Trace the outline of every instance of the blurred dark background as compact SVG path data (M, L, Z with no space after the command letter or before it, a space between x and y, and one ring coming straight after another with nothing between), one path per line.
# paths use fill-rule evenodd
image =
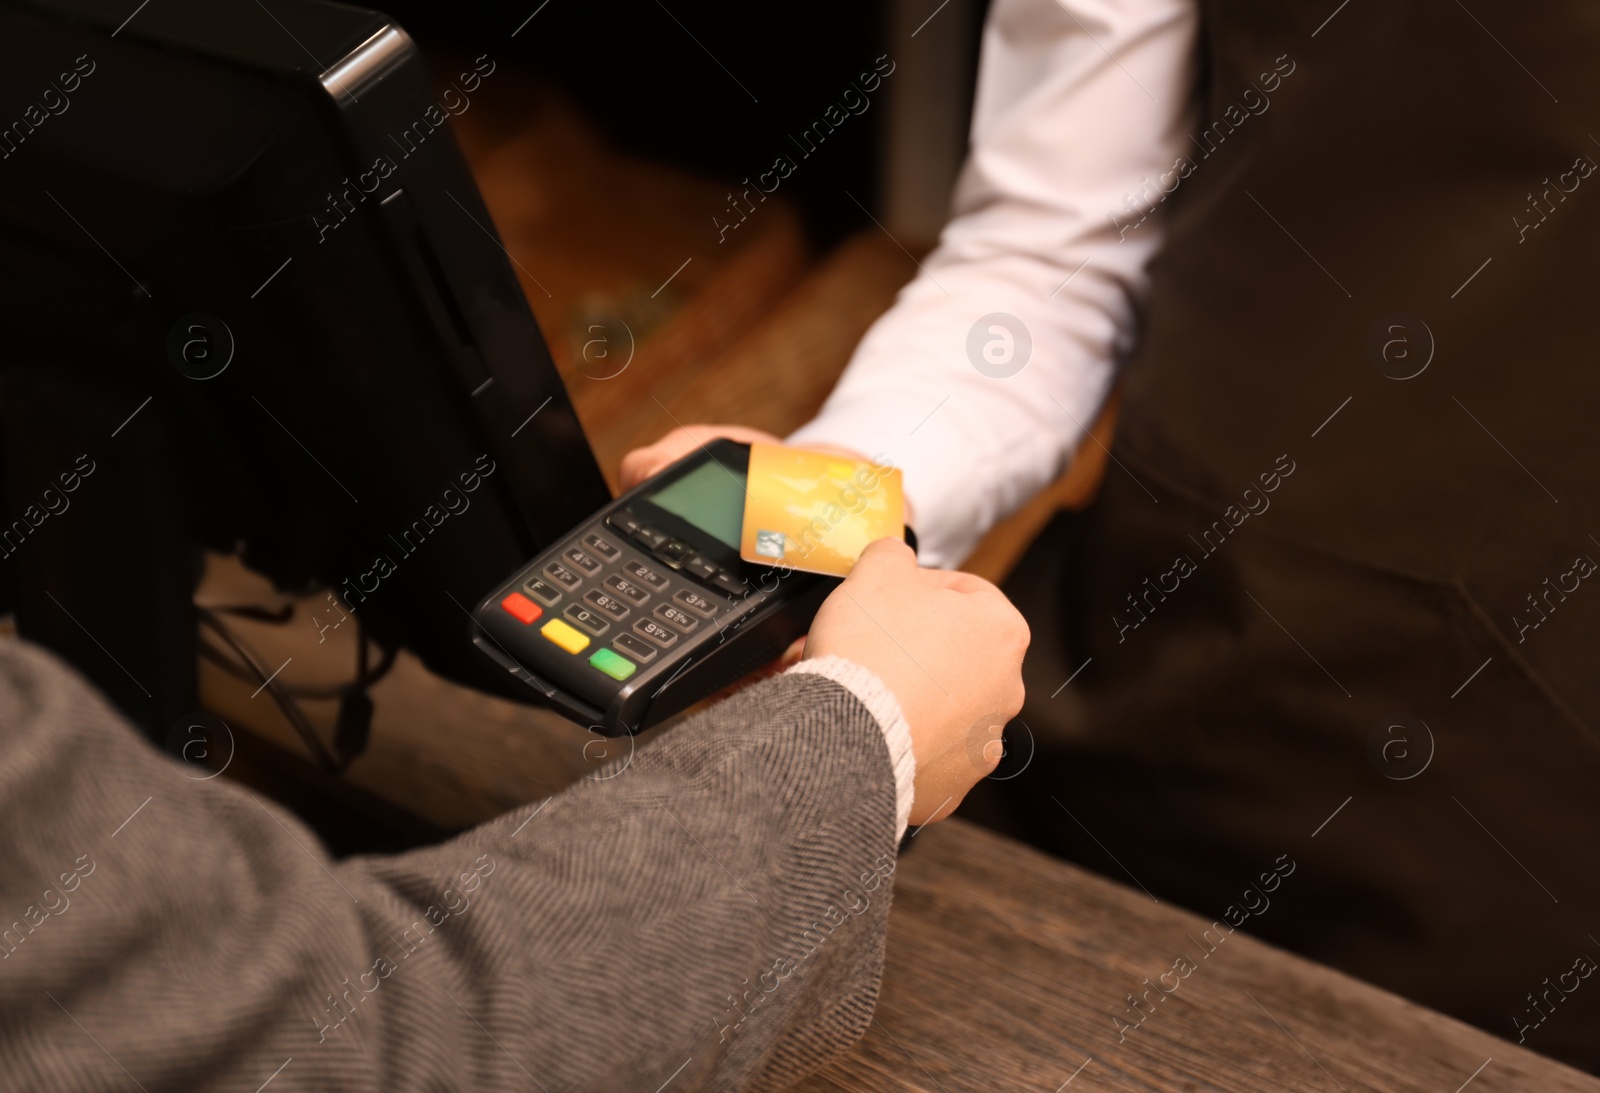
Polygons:
M965 140L985 0L896 0L864 4L833 0L801 7L760 7L723 3L529 0L525 12L509 6L466 7L423 0L404 0L382 6L425 45L503 59L545 76L578 103L620 147L652 160L739 180L754 179L782 153L802 162L789 136L807 129L879 57L895 71L870 97L871 106L849 120L781 186L784 193L800 205L813 240L827 247L867 221L852 194L882 219L887 208L921 245L948 192Z

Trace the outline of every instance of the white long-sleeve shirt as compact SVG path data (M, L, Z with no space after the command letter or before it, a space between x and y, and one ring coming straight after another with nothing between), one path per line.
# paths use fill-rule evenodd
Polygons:
M863 338L838 385L817 417L790 437L791 443L835 446L889 458L902 469L924 565L954 566L970 553L983 533L1055 479L1093 420L1112 382L1117 360L1132 338L1136 304L1146 286L1145 265L1161 241L1159 217L1140 218L1174 182L1173 167L1189 142L1198 15L1195 0L995 0L985 28L968 158L954 193L953 216L921 270Z

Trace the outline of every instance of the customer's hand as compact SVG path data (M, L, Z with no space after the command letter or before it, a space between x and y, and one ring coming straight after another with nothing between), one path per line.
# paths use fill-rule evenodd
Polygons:
M949 816L972 786L994 770L1002 753L998 738L1000 728L1020 710L1025 695L1020 666L1031 635L1022 616L993 583L971 574L919 568L910 547L891 538L870 543L845 581L826 600L813 621L804 656L838 655L871 669L896 696L911 730L916 766L912 824L924 824Z

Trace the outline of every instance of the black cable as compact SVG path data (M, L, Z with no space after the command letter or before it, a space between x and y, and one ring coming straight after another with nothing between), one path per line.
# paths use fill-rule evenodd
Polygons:
M361 673L353 682L327 684L283 684L283 691L297 698L319 700L339 699L354 682L368 688L387 675L397 659L397 650L379 644L381 655L377 665L369 674L365 670L365 656L358 667ZM237 679L259 683L260 677L252 667L244 667L201 639L200 648L201 655ZM229 609L231 613L257 618L240 611ZM270 620L264 618L260 621L288 621L275 617Z
M260 683L260 676L252 666L244 666L202 638L199 650L202 657L223 670L231 676L242 681ZM332 684L318 685L298 684L285 686L284 690L294 698L320 700L337 699L347 684Z
M357 618L357 670L355 679L346 683L317 685L291 685L270 676L253 652L220 618L220 611L265 622L284 623L293 618L293 606L273 611L253 605L238 605L212 609L196 605L201 623L216 633L243 662L243 666L202 638L199 643L199 654L234 677L246 681L260 681L310 751L319 766L336 776L367 748L374 707L367 690L390 671L397 659L398 649L379 643L380 657L376 667L369 666L368 636L363 620ZM338 699L333 752L324 745L296 699Z
M214 611L196 604L196 610L201 623L216 633L253 672L255 676L271 694L276 704L307 747L317 765L330 774L339 775L342 765L324 745L288 689L279 685L244 644L238 641ZM201 642L201 650L203 655L224 667L237 677L243 678L230 661L207 643Z

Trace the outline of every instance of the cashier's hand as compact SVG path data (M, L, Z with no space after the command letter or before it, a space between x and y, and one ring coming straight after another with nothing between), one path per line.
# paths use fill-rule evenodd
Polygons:
M903 542L886 538L869 544L844 582L824 602L813 622L805 648L805 658L838 655L872 670L897 697L911 732L916 766L911 824L919 826L948 816L977 782L994 771L1002 755L999 729L1022 708L1024 694L1021 665L1031 634L1021 614L995 585L973 574L918 568L913 551Z
M629 490L684 456L718 438L724 438L741 443L783 444L782 439L764 431L737 425L713 424L695 424L674 429L652 445L631 450L623 457L620 467L620 483L623 491ZM835 452L853 459L866 460L866 456L846 449L812 445L808 450Z
M620 482L623 492L631 489L677 460L718 438L725 438L741 443L782 444L781 439L764 431L736 425L697 424L674 429L653 444L629 451L623 458L620 467Z

